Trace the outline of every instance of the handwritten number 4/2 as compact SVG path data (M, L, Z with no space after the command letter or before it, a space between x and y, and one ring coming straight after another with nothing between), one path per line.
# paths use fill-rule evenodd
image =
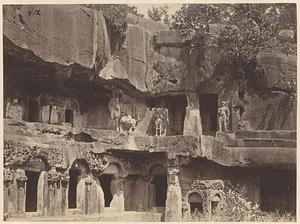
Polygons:
M39 15L40 17L41 13L40 15L40 10L38 9L32 9L28 10L28 16L31 17L29 16L34 16Z

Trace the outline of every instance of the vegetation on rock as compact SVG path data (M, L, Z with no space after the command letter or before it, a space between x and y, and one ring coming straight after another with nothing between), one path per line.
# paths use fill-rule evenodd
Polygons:
M184 4L181 9L177 11L173 17L173 28L178 29L184 37L192 32L196 33L193 43L193 47L197 47L205 50L213 45L217 46L222 50L232 66L237 68L241 79L253 76L263 72L261 68L258 64L256 58L259 53L276 50L286 54L292 55L296 55L296 4L283 4ZM215 32L210 32L210 28L209 24L217 24L216 28L221 32L215 36ZM292 30L284 33L284 38L280 38L279 35L282 30Z
M88 4L87 7L95 9L102 12L105 19L107 23L108 27L111 44L111 49L113 54L117 52L119 50L126 38L127 23L126 19L127 13L131 13L135 15L143 17L143 15L138 13L136 8L135 6L131 6L127 4Z
M158 7L152 6L151 11L150 8L147 12L148 17L153 20L159 22L163 22L165 24L170 26L171 21L168 12L169 7L166 5Z
M237 185L238 186L227 185L224 190L225 192L225 202L220 207L219 212L213 213L210 218L209 215L205 215L198 212L194 212L191 217L191 221L199 221L230 222L279 222L277 221L286 222L292 222L296 221L295 214L291 213L280 213L279 211L271 212L265 212L261 210L257 204L254 205L250 202L245 199L243 195L243 188Z

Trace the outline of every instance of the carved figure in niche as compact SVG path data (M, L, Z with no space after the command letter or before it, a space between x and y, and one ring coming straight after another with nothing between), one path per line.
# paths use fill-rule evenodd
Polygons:
M217 131L222 132L224 132L222 131L227 132L228 130L228 125L230 113L229 109L226 104L226 101L222 101L221 105L218 109L218 118L219 130Z
M121 110L120 106L119 99L118 97L112 97L109 102L108 107L110 111L110 114L112 122L113 127L120 131L120 127L119 122L121 114Z
M162 118L161 114L157 114L156 117L155 122L154 120L155 126L155 136L159 136L163 135L163 116Z

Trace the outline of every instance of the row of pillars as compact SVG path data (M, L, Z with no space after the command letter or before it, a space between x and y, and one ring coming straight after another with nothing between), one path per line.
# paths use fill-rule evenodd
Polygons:
M39 177L37 189L37 215L50 216L64 215L68 207L68 198L69 178L68 173L63 173L57 172L55 167L53 167L48 171L42 171ZM98 179L89 174L80 179L77 186L77 209L83 214L99 214L103 212L104 206L104 195ZM5 187L4 185L5 206L4 210L6 213L23 216L25 212L26 196L26 186L27 178L24 170L18 168L14 173L14 178L4 180ZM182 221L182 200L181 189L178 176L179 170L180 169L172 167L168 169L168 187L166 200L165 217L165 221ZM114 212L124 212L124 204L123 178L115 176L111 182L111 189L113 196L110 206ZM12 170L8 172L13 172Z
M69 172L62 173L57 171L55 167L53 167L48 171L41 171L38 178L36 201L36 211L37 215L50 216L64 215L68 209ZM5 174L7 178L4 178L4 212L11 215L24 216L26 211L26 189L28 180L24 169L18 169L15 171L6 168ZM95 177L90 173L79 178L77 185L77 193L76 198L77 210L82 214L100 214L104 209L104 194L97 177ZM114 176L111 182L111 189L113 198L109 206L116 212L124 211L123 178ZM29 197L27 200L31 200Z

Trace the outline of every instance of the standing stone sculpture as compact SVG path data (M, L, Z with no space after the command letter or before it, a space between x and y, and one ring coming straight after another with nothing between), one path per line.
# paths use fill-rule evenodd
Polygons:
M163 133L163 119L161 115L156 115L156 118L154 122L155 124L155 136L161 136Z
M111 98L109 103L108 105L108 109L109 107L112 123L112 125L115 129L116 127L119 132L120 130L120 124L121 110L120 106L119 99L118 97L114 97L112 98Z
M218 109L218 118L219 130L217 131L222 132L224 132L222 131L227 132L228 130L228 125L230 113L229 109L226 104L226 101L222 101L221 105Z

